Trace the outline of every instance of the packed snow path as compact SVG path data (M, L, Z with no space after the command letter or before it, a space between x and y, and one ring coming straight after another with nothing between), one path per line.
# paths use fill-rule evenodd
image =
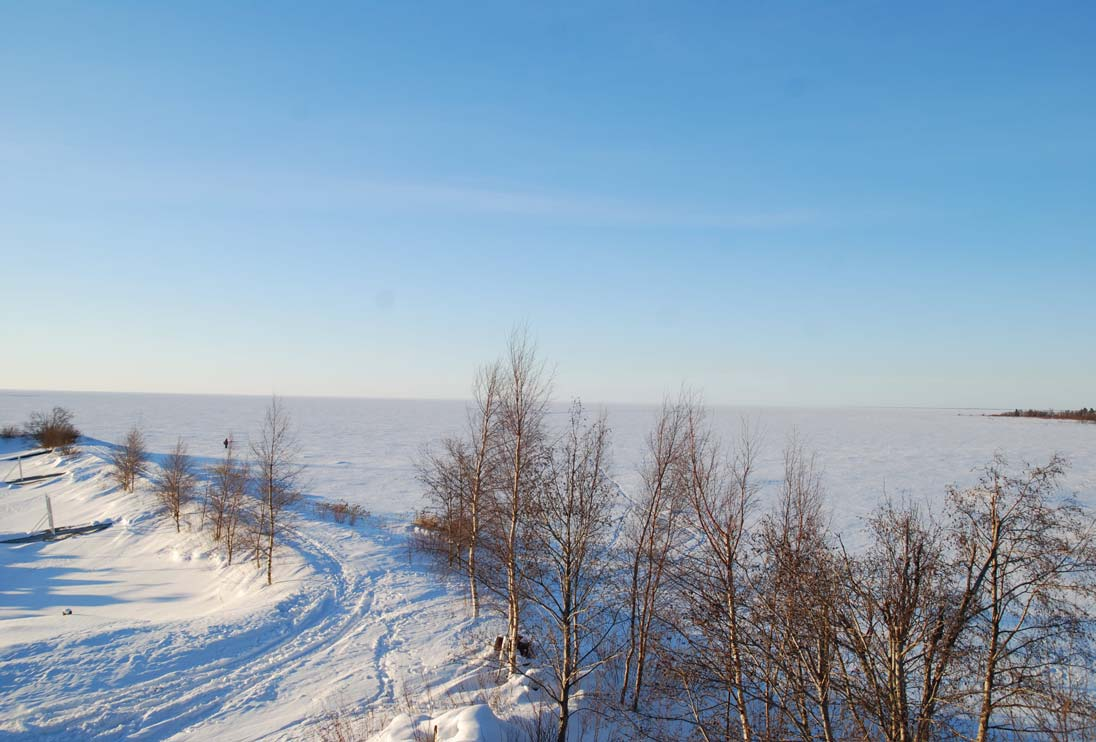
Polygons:
M246 606L168 621L144 622L140 616L88 629L78 625L42 639L0 648L0 738L13 733L46 739L99 738L124 739L213 738L223 739L299 738L330 709L343 708L358 712L391 708L406 682L414 687L434 677L448 662L475 651L479 640L454 587L419 565L409 563L405 539L372 521L351 528L302 516L276 570L274 588L249 584ZM36 545L38 550L17 559L48 559L51 548L89 547L89 541ZM174 530L155 528L141 537L173 538ZM220 568L222 573L256 571L251 564ZM57 596L56 613L60 613L65 597ZM49 489L61 491L69 477ZM100 533L85 539L110 538Z

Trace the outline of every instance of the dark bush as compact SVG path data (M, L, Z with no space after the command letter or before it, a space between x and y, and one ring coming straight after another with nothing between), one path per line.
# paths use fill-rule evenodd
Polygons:
M32 413L29 421L25 427L26 434L34 438L40 446L47 448L69 447L76 442L80 435L80 431L73 425L73 413L69 410L59 406L54 408L48 413L38 412Z

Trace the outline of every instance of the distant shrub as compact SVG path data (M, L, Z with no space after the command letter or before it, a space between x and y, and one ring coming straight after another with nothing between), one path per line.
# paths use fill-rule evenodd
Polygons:
M22 437L23 433L22 429L15 425L7 425L0 428L0 439L12 439Z
M338 523L342 523L346 522L350 525L355 525L358 518L363 518L369 515L368 511L360 505L341 501L333 503L320 501L316 503L314 507L316 513L323 517L330 517Z
M25 427L26 434L35 439L40 446L47 448L61 448L68 447L74 444L80 436L80 432L73 424L73 413L68 409L57 406L50 413L38 412L32 413L29 421Z

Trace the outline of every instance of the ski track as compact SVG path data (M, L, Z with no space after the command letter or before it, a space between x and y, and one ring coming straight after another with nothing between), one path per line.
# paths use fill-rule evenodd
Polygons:
M360 710L385 707L397 700L397 673L406 677L422 662L406 651L396 661L401 624L418 619L434 605L451 611L450 596L438 586L438 578L408 567L401 538L371 526L364 533L312 520L294 534L292 545L306 558L316 572L297 592L272 605L234 619L200 618L172 624L91 630L11 647L0 653L0 718L21 717L29 736L40 739L104 738L140 740L206 737L216 726L218 738L233 737L231 721L272 704L299 704L294 721L262 730L261 713L255 716L260 728L248 727L247 737L291 737L293 729L324 712L316 696L330 692L332 676L373 687L353 704ZM349 554L339 547L363 538L366 553Z

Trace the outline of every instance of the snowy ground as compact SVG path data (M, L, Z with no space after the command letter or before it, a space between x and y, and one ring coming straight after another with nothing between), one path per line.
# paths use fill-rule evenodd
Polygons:
M57 542L0 547L0 738L25 735L37 738L211 739L300 738L330 709L376 710L380 721L398 704L403 694L478 666L472 651L484 645L483 630L468 619L458 593L437 576L409 563L403 537L374 521L346 527L304 518L276 567L276 583L270 588L251 564L224 565L199 534L176 534L172 523L151 513L151 495L118 493L103 473L104 444L90 441L76 457L43 456L24 462L25 476L63 470L66 475L46 483L0 489L0 539L32 529L44 513L43 494L50 495L58 525L113 519L111 529Z
M172 523L154 515L151 495L119 493L102 468L110 446L136 421L146 429L152 451L166 453L180 434L203 464L221 456L221 439L231 433L240 445L258 428L266 398L0 392L0 424L23 422L31 412L61 404L75 411L77 424L89 435L77 457L41 456L24 462L24 475L65 471L62 477L19 487L0 486L0 538L32 529L44 513L42 494L50 494L58 525L112 519L111 529L55 543L0 547L0 738L306 738L315 734L326 710L372 711L377 726L409 703L422 712L466 705L435 720L443 734L474 736L492 723L486 708L467 705L481 698L486 644L499 630L493 619L469 620L458 586L408 558L405 535L408 517L422 502L413 467L421 446L457 429L465 419L463 402L289 399L286 405L299 426L311 497L351 500L375 515L353 527L321 521L305 507L270 588L249 564L225 566L200 534L175 532ZM763 477L778 478L780 446L793 429L821 456L836 526L850 532L886 491L938 503L948 483L966 484L997 450L1018 462L1038 462L1058 450L1074 462L1067 483L1087 504L1096 505L1096 426L1063 422L983 417L981 412L948 410L717 410L714 423L733 436L744 416L765 433ZM650 407L610 407L617 477L626 491L634 487L642 440L654 412ZM0 441L0 459L31 445L25 441ZM389 731L391 740L409 732L411 719L401 718ZM0 461L4 481L19 476L14 461ZM521 688L507 688L509 699L522 695Z

